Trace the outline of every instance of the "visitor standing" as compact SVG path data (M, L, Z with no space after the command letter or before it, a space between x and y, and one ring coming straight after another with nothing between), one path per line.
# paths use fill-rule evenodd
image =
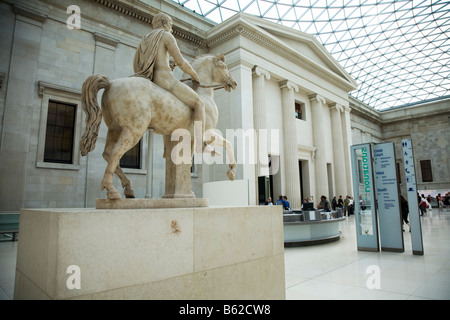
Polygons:
M288 201L287 196L283 196L284 206L285 210L290 210L290 203Z
M332 200L332 210L335 211L337 206L337 200L335 195Z
M347 215L348 217L348 209L350 202L349 196L347 195L344 201L344 209L343 213L345 217Z

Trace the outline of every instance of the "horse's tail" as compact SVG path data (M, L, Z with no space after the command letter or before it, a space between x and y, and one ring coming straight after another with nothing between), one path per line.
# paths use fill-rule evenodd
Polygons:
M80 150L83 157L95 148L95 146L102 118L102 111L97 101L97 94L99 90L109 88L110 82L107 77L99 74L95 74L86 79L82 86L82 93L81 97L82 103L82 108L86 115L86 129L80 141Z

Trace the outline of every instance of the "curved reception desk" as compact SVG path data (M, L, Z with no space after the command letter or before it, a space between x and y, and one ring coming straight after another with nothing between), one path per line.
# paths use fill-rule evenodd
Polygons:
M340 236L340 231L339 222L344 221L346 217L337 217L337 212L302 211L301 211L294 211L291 213L287 213L283 214L284 230L284 246L286 247L315 245L320 244L327 243L339 240Z

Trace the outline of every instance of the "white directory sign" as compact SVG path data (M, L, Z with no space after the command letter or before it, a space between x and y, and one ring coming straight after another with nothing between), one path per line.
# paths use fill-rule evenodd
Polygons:
M352 145L350 149L351 153L352 173L354 198L357 199L355 203L355 216L357 243L358 250L365 251L379 251L379 244L376 202L374 187L372 156L372 144Z
M388 251L404 252L404 247L401 222L401 216L399 200L398 186L396 172L396 166L394 145L391 141L387 143L381 143L373 145L373 152L375 179L376 195L378 207L379 228L380 234L381 250Z
M412 143L411 138L407 139L403 139L402 142L403 159L407 192L408 205L409 209L409 219L411 227L411 234L412 248L413 254L418 255L422 255L424 254L422 238L422 234L417 197L417 193L415 173L414 160L413 154Z

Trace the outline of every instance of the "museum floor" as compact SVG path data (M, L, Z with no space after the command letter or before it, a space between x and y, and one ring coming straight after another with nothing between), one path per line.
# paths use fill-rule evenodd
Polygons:
M356 247L355 222L354 215L342 222L340 227L342 235L339 241L327 244L307 247L285 248L285 266L286 300L295 300L312 299L343 300L362 299L366 300L381 299L389 300L424 299L433 299L446 300L450 299L450 212L441 212L436 207L427 216L422 218L422 225L425 256L414 256L411 252L411 241L407 226L404 234L405 252L401 253L381 252L357 252ZM12 299L13 293L17 246L18 242L2 241L0 245L0 300L7 300ZM379 288L369 289L368 286L379 283L371 281L376 275L373 270L379 271L380 277Z

